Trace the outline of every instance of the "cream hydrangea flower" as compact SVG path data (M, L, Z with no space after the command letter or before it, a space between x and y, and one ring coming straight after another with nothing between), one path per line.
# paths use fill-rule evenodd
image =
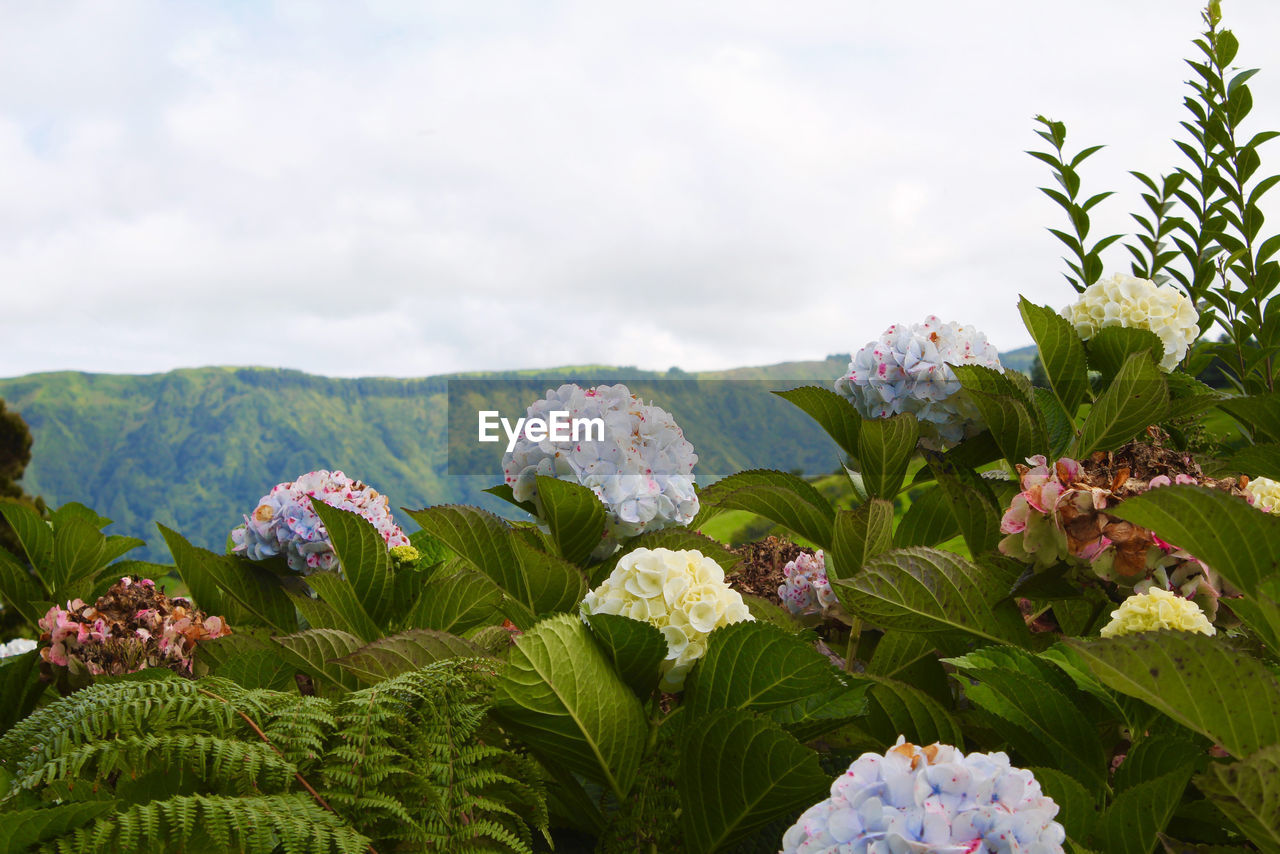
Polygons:
M1062 854L1066 831L1055 819L1060 807L1044 793L1031 771L1012 767L1004 752L964 754L954 746L935 744L922 748L899 739L885 754L864 753L830 786L831 797L809 808L783 836L781 854L993 854Z
M1269 513L1280 515L1280 482L1264 477L1259 477L1251 480L1246 486L1245 490L1249 497L1251 503L1257 508Z
M1111 615L1111 621L1101 629L1101 637L1111 637L1163 629L1197 632L1208 635L1214 635L1216 630L1196 603L1164 589L1153 587L1146 592L1130 596Z
M660 687L669 693L680 690L693 663L705 653L707 636L715 629L725 625L753 619L739 593L725 582L723 569L712 559L695 550L681 550L637 548L623 556L607 579L587 594L580 606L583 617L593 614L617 614L654 625L663 634L668 646Z
M1109 279L1101 280L1087 287L1076 302L1061 312L1073 325L1081 338L1088 340L1102 328L1113 326L1146 329L1156 334L1164 345L1164 354L1159 366L1169 372L1179 363L1199 334L1198 323L1199 315L1192 301L1172 284L1156 285L1154 281L1117 273Z

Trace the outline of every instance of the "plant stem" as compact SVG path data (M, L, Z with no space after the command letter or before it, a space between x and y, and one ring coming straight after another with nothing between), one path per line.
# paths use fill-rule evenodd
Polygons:
M845 672L853 672L853 663L855 659L861 635L861 619L854 618L850 630L846 653L844 668Z

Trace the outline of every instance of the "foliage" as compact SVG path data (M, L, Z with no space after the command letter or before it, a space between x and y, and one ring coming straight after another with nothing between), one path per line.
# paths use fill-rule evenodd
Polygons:
M5 831L0 850L17 852L35 844L48 851L161 850L292 850L354 852L403 849L446 852L532 850L533 833L547 823L536 771L529 760L505 747L486 721L494 672L484 661L462 659L403 674L333 701L240 686L227 680L167 678L99 684L37 711L0 739L0 814Z

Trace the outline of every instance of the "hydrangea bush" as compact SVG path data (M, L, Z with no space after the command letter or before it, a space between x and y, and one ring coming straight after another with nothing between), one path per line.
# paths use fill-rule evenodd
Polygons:
M375 527L389 549L409 546L408 537L395 522L386 497L376 490L337 471L318 470L304 474L294 481L277 484L245 518L245 523L231 531L232 551L258 561L282 554L293 571L305 574L337 568L337 559L327 531L312 507L313 500L319 500L331 506L356 513Z
M947 448L982 430L984 426L980 413L950 367L954 364L973 364L1002 370L997 351L975 327L942 321L932 314L922 323L909 325L897 324L888 327L879 339L866 345L855 354L845 375L835 381L835 390L851 401L864 418L882 418L906 412L914 414L920 423L921 445L936 449Z
M548 418L551 411L567 412L570 419L600 419L604 424L603 439L594 435L558 442L548 439L535 443L522 433L513 449L505 453L501 462L505 480L517 501L532 501L540 515L544 515L536 480L539 474L576 482L592 490L608 509L603 537L594 554L601 558L614 552L621 541L645 532L689 523L699 510L693 472L698 457L673 417L659 406L645 403L624 385L602 385L587 389L565 383L528 407L527 418Z

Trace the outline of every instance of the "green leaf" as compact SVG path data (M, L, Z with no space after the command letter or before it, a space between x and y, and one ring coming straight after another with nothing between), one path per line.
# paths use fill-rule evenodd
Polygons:
M1086 840L1092 835L1098 816L1095 797L1074 777L1057 768L1045 767L1029 767L1042 789L1059 807L1059 812L1054 820L1061 824L1072 842Z
M762 469L753 469L736 473L720 480L699 491L700 511L689 524L690 529L697 530L724 508L718 505L722 498L741 489L763 487L794 491L799 501L816 507L829 506L822 494L811 484L796 475L774 470Z
M1220 490L1192 485L1171 485L1126 500L1107 511L1123 519L1152 530L1167 542L1174 543L1193 554L1220 573L1246 594L1257 596L1263 581L1280 573L1280 518L1260 511L1243 500Z
M829 389L817 386L803 386L792 390L772 392L803 410L811 417L836 441L837 445L851 457L858 456L858 441L862 419L855 407L845 398Z
M1095 450L1111 450L1131 439L1149 425L1158 423L1163 419L1168 406L1168 388L1159 370L1146 352L1137 352L1129 356L1110 385L1095 402L1084 422L1073 456L1082 460Z
M4 813L4 820L0 822L0 854L20 854L30 850L38 843L68 834L102 816L119 808L118 802L113 800L93 800L33 809L10 810Z
M874 648L870 662L866 666L866 673L907 683L921 690L945 706L949 706L953 701L949 677L934 651L938 643L932 635L895 631L891 631L884 634Z
M1110 854L1150 854L1158 843L1158 835L1168 823L1178 804L1190 778L1191 765L1186 766L1159 777L1141 782L1119 793L1098 823L1095 834L1099 847Z
M1236 757L1247 757L1262 747L1280 742L1280 683L1265 665L1251 656L1235 650L1220 639L1196 633L1165 630L1097 640L1065 639L1066 643L1079 652L1095 675L1113 690L1148 703L1182 725L1211 739Z
M668 652L667 642L660 631L647 623L617 614L592 614L587 617L593 638L598 642L617 673L642 702L651 696L661 677L660 667Z
M91 576L104 565L104 554L106 547L106 538L92 523L80 518L69 518L57 525L54 530L54 543L52 559L44 573L51 590L56 592L82 579Z
M1212 763L1204 773L1195 778L1196 786L1220 808L1261 851L1273 854L1280 851L1280 745L1272 744L1243 760L1230 763Z
M337 572L319 571L306 577L306 582L318 595L321 600L330 607L339 620L337 627L356 635L366 641L372 641L381 636L382 631L361 604L351 584Z
M1204 764L1204 745L1189 737L1184 731L1163 733L1154 733L1143 738L1130 748L1114 775L1113 788L1118 793L1144 782L1176 771L1187 770L1188 776L1197 764Z
M488 657L484 651L469 641L445 632L427 629L412 629L376 640L332 661L334 663L366 684L375 684L405 672L419 670L435 662L452 658L473 658Z
M989 642L1027 645L1031 639L1017 612L997 614L996 603L1007 597L1008 586L1005 579L950 552L912 546L886 553L871 559L853 579L837 580L833 584L846 608L877 625L906 631L929 632L959 630Z
M894 535L894 545L899 547L912 546L935 546L958 535L960 530L945 494L937 485L926 490L913 500L910 506L900 520Z
M708 638L706 654L687 678L684 706L691 714L702 715L721 709L751 709L766 711L794 704L808 697L848 688L849 683L824 655L818 652L812 645L773 625L754 621L745 621L715 629Z
M532 517L538 516L535 503L531 501L522 501L515 499L512 487L508 484L504 483L481 491L491 494L523 510Z
M208 613L215 613L227 618L231 625L252 624L270 627L276 631L289 632L297 628L297 617L293 604L281 588L278 580L270 573L245 560L219 554L193 546L175 531L157 524L174 558L180 576L190 589L197 604Z
M812 486L795 478L807 488L799 489L793 485L754 485L744 486L720 497L718 504L719 508L749 511L785 527L822 548L830 548L834 513L830 505Z
M10 499L0 500L0 512L13 529L26 554L28 560L32 567L43 570L51 565L52 561L54 539L52 529L32 506Z
M1264 439L1271 442L1280 442L1280 391L1246 397L1231 398L1220 402L1218 406L1253 431L1255 442Z
M582 564L601 543L605 527L606 507L592 490L579 484L543 475L537 475L537 490L552 539L560 556L571 563Z
M1031 395L1014 383L1013 373L1007 374L984 365L952 365L957 377L989 428L1006 461L1012 466L1022 463L1028 456L1048 450L1049 442L1039 412L1032 404Z
M690 721L682 737L678 787L683 807L682 819L686 845L690 851L710 853L729 850L729 846L776 819L824 798L831 782L818 763L817 754L800 744L775 722L744 710L726 710Z
M868 675L854 678L855 682L862 681L870 683L868 695L869 712L865 720L858 722L857 728L865 733L864 739L855 743L855 749L866 749L882 752L894 743L899 735L903 735L910 743L923 745L939 742L963 749L964 739L959 725L943 705L930 696L914 686L897 680Z
M1275 480L1280 480L1280 444L1260 444L1246 447L1232 455L1227 462L1227 470L1247 474L1250 478L1265 477Z
M918 440L918 425L914 416L908 412L885 418L864 420L858 438L858 457L862 479L869 494L875 497L892 500L900 489Z
M210 674L229 679L246 688L288 691L294 684L295 667L281 654L278 646L270 637L248 632L237 633L212 640L201 641L197 648L197 675L206 667Z
M4 703L0 705L0 735L31 713L48 685L40 679L40 657L39 650L32 651L0 660L0 697L4 697ZM0 798L3 798L3 791L0 787Z
M493 714L514 734L521 738L544 763L554 762L607 787L621 801L633 785L649 728L638 699L620 678L579 617L563 613L543 620L517 640L496 687Z
M1036 404L1044 420L1046 436L1051 454L1055 458L1064 454L1076 437L1074 417L1068 415L1051 391L1038 387L1033 390Z
M405 624L407 628L433 629L458 634L480 625L494 621L502 598L502 592L489 577L470 569L461 569L442 578L432 577L429 588L423 591L406 617Z
M852 578L867 560L892 548L893 504L881 499L873 498L851 511L838 511L834 522L832 543L826 569L831 578Z
M1156 364L1163 358L1164 348L1162 341L1155 333L1145 329L1116 326L1100 328L1087 343L1088 367L1101 373L1107 382L1116 377L1126 362L1138 354L1147 352Z
M314 628L273 639L281 648L285 659L314 677L323 680L340 689L357 690L361 685L354 676L333 663L364 645L360 638L350 633L335 629L323 628Z
M36 579L28 569L20 564L0 547L0 599L19 613L34 627L43 614L35 603L45 599L46 594L38 588Z
M944 456L926 452L940 489L951 510L952 515L972 555L980 555L996 548L1001 537L1000 524L1003 507L996 497L990 483L972 470L955 466Z
M314 500L310 503L324 526L341 565L343 573L357 602L374 623L383 624L388 618L391 604L390 595L393 585L387 544L372 524L353 511L335 508L320 500Z

